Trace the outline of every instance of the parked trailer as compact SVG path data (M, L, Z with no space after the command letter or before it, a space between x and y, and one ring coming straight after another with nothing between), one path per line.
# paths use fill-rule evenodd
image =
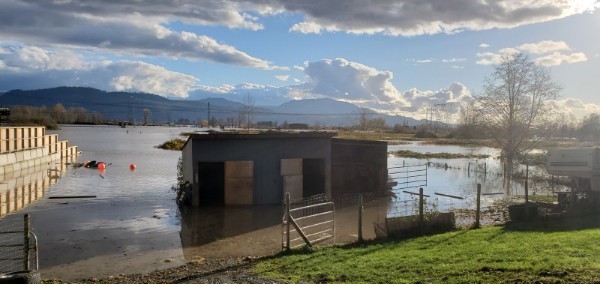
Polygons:
M552 175L563 176L568 176L577 181L581 189L586 189L594 191L600 191L600 147L580 147L576 148L550 148L547 155L546 168L547 172Z

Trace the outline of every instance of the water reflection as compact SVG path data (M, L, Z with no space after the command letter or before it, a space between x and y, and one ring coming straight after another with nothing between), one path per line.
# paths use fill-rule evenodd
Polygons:
M181 226L180 237L184 255L186 259L191 259L196 255L200 253L198 248L206 244L219 240L233 237L271 227L281 224L282 220L282 206L229 206L227 207L221 206L210 207L186 208L181 212ZM273 238L278 236L271 233L270 236L262 236Z
M8 174L0 175L0 217L4 216L22 209L33 202L43 197L50 186L57 183L58 179L64 175L67 170L67 162L71 160L64 160L64 162L59 161L52 164L45 164L7 173Z

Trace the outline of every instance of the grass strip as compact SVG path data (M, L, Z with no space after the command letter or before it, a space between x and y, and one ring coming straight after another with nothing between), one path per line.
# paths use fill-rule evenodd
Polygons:
M297 251L288 254L281 254L273 258L260 262L253 267L254 271L262 276L288 283L307 282L311 283L338 282L367 283L553 283L588 283L600 281L600 229L595 228L565 227L548 228L544 226L522 230L513 230L500 227L490 227L474 230L463 230L443 234L410 239L352 245L317 248L315 252Z
M484 159L489 157L489 155L477 154L466 154L450 153L444 152L436 153L426 152L428 153L423 153L407 150L400 150L396 151L389 152L397 157L413 158L418 159L430 159L434 158L441 159L454 159L467 158Z

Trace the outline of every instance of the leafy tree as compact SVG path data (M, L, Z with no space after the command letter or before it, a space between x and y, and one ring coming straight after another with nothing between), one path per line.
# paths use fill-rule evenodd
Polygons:
M518 54L504 56L502 62L496 66L494 72L484 80L483 95L478 97L479 117L478 121L492 139L496 146L502 150L502 157L505 163L505 184L507 191L510 187L510 181L513 169L513 161L517 155L534 147L554 116L548 101L557 98L561 89L553 80L548 70L530 60L526 54L520 53Z

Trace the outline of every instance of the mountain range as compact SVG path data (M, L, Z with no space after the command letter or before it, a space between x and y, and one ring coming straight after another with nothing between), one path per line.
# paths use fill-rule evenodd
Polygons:
M412 126L422 123L412 118L401 116L392 116L377 113L369 109L359 107L350 103L325 98L319 99L292 100L277 106L261 106L247 105L221 98L212 98L197 100L174 100L153 94L132 92L109 92L87 87L59 87L35 90L13 90L0 94L0 106L24 105L52 107L57 104L62 104L65 108L82 107L90 111L101 113L105 119L114 120L127 120L131 115L135 121L142 121L144 116L144 108L150 111L150 120L154 122L168 122L187 121L191 122L208 119L210 113L211 118L224 121L230 119L250 114L252 122L271 121L281 124L285 122L315 124L331 126L350 126L356 124L360 116L366 114L369 119L383 118L389 126L396 124Z

